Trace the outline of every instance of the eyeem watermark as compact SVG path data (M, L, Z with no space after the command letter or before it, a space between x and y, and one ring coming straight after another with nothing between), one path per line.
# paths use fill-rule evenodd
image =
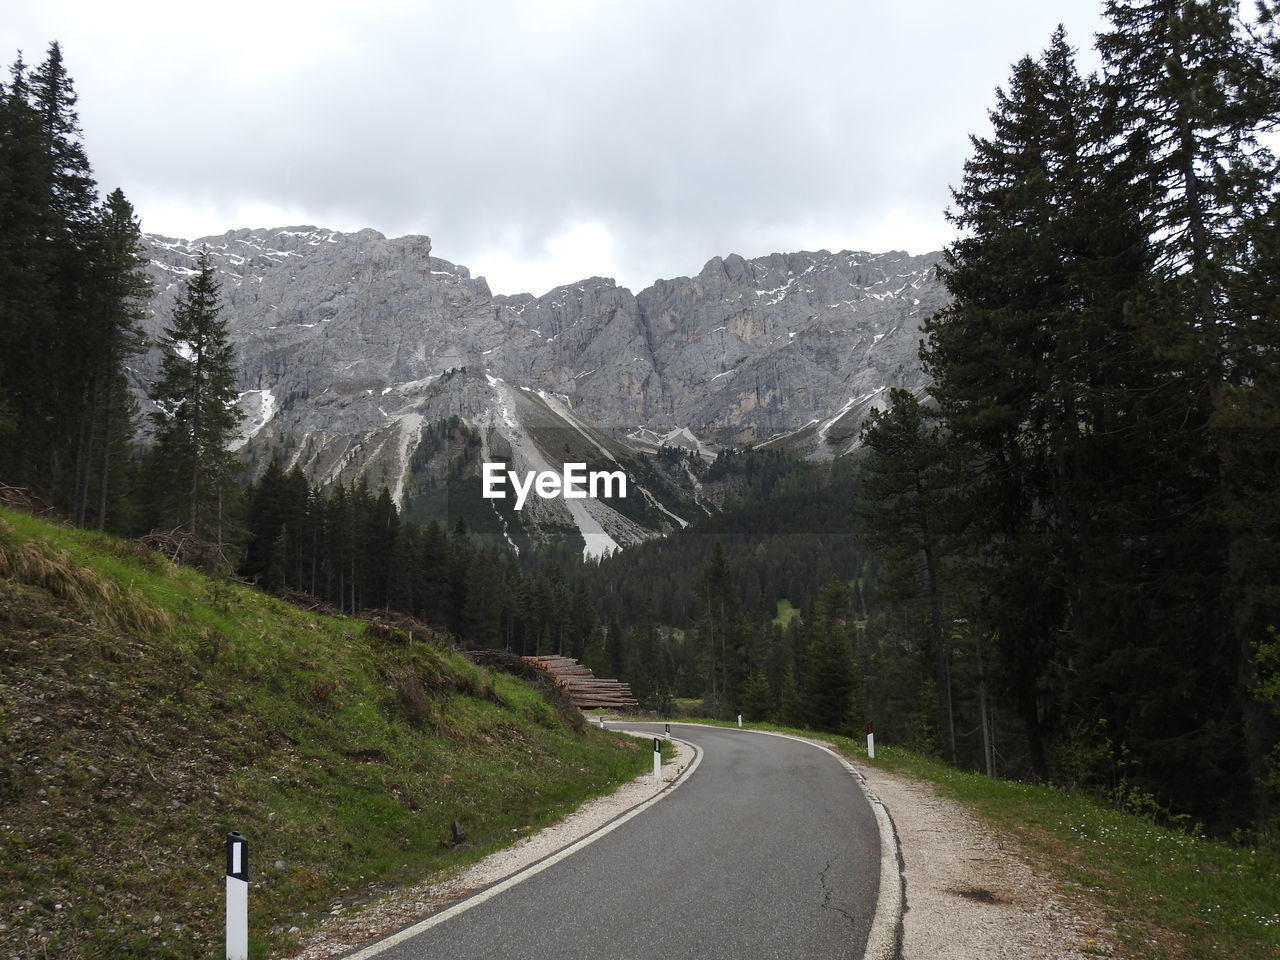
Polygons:
M514 510L520 511L531 491L544 499L626 498L627 494L627 477L623 471L593 471L588 473L585 463L565 463L561 474L554 471L528 471L522 476L515 472L507 470L504 463L484 462L482 469L482 496L487 499L506 499L505 485L509 482L515 494Z

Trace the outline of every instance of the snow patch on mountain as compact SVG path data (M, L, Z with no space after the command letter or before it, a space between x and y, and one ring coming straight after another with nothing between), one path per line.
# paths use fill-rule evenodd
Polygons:
M245 391L239 395L239 406L245 417L241 421L239 434L228 447L233 451L238 451L272 419L277 409L276 397L270 389Z
M493 390L504 429L503 435L511 447L515 470L532 470L538 472L559 472L529 435L514 412L519 400L512 387L500 378L487 374L486 378ZM600 505L597 501L561 499L555 503L567 511L584 540L583 558L588 560L602 557L620 549L619 543L606 532L596 510Z

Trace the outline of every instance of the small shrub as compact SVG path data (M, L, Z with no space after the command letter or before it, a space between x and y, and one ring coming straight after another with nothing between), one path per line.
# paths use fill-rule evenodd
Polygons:
M421 725L432 713L431 701L419 677L413 672L406 671L399 674L394 681L394 687L399 705L408 721L416 727Z

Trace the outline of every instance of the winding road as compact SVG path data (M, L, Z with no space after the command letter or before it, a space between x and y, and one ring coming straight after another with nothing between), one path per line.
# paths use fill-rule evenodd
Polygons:
M531 874L498 894L398 942L364 948L352 956L385 960L787 960L859 960L864 956L880 890L881 834L874 809L847 768L832 754L803 741L734 729L672 724L672 734L702 751L695 768L658 802L575 853ZM660 735L662 724L617 724L612 726Z

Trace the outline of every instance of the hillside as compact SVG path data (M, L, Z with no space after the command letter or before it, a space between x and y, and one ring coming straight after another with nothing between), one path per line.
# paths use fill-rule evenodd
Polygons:
M642 771L649 757L627 740L586 728L522 681L477 668L433 638L354 620L309 615L256 591L176 566L135 544L60 526L0 509L0 911L0 956L220 958L224 834L238 829L251 840L251 948L256 956L287 953L297 929L368 899L385 887L464 864ZM456 848L449 827L461 820L470 840Z

